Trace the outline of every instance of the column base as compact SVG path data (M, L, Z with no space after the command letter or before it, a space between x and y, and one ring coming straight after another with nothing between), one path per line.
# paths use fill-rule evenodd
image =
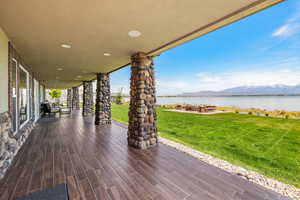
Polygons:
M128 145L135 148L140 149L147 149L157 145L158 143L158 139L156 138L151 138L147 140L141 140L143 141L138 140L128 137L127 139L128 141Z
M111 121L109 120L105 121L95 121L95 125L110 125L111 123Z

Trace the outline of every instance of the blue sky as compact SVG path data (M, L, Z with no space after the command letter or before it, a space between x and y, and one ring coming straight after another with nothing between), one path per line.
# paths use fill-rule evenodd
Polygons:
M170 50L162 54L158 57L154 59L155 65L157 88L158 95L168 95L205 90L219 90L239 86L244 86L273 85L278 84L293 85L300 84L300 0L290 0L285 2L218 30ZM126 93L129 93L129 89L130 67L126 67L111 74L111 83L112 91L116 92L122 87Z

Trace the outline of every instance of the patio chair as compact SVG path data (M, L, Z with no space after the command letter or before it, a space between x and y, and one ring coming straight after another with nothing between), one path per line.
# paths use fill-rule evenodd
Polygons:
M59 108L52 108L49 103L41 103L41 108L42 114L44 117L47 113L49 117L51 114L55 114L61 111L60 110Z

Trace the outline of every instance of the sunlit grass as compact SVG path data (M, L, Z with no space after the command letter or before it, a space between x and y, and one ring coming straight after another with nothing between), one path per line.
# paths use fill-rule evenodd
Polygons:
M257 171L262 174L276 179L280 181L300 187L300 121L295 119L275 118L239 114L235 113L227 113L208 115L203 115L187 113L182 113L166 111L162 108L158 108L158 128L160 136L179 142L198 150L212 155L249 169ZM128 105L113 105L112 110L113 119L126 123L128 122Z

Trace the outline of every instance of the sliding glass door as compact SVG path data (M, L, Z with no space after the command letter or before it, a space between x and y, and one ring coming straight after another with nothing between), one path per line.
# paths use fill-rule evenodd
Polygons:
M19 125L21 126L26 123L29 119L29 113L30 109L29 105L29 78L28 73L21 65L19 68L19 98Z

